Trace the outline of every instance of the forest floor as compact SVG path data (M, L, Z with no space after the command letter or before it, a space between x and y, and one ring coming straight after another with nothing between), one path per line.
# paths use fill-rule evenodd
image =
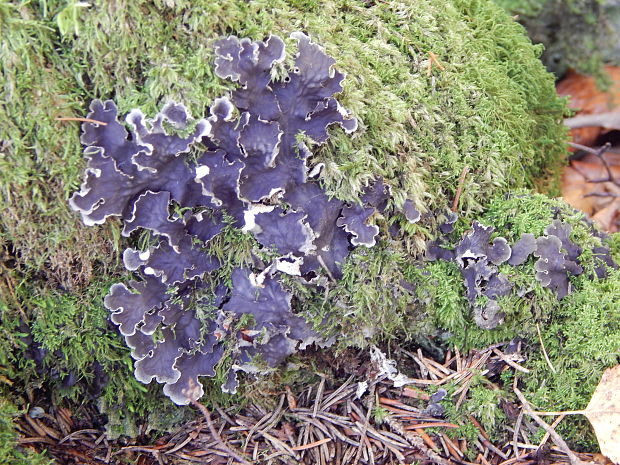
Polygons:
M284 391L271 393L274 405L254 404L242 409L214 407L211 412L200 403L193 404L203 416L179 426L175 431L159 436L149 435L147 421L141 427L141 435L132 439L108 440L100 415L94 406L80 408L79 416L66 407L52 408L50 414L38 414L32 411L19 419L20 444L39 452L45 450L61 464L108 464L135 463L140 465L205 463L221 465L237 463L294 464L382 464L413 463L507 465L517 463L526 465L564 463L578 464L583 462L610 463L602 454L574 453L553 429L565 418L560 415L551 425L541 419L516 387L519 376L529 372L521 364L524 360L519 341L473 351L466 355L448 352L444 361L428 358L421 349L415 353L403 351L398 358L406 359L415 378L405 376L375 347L371 356L364 352L350 353L340 359L340 369L351 372L344 382L325 375L316 383L295 391L286 385ZM490 435L471 414L469 426L464 426L455 413L468 394L473 380L480 378L499 391L512 388L519 402L504 401L499 405L510 421ZM442 386L451 387L451 400L446 403L446 390ZM546 431L540 438L540 426Z

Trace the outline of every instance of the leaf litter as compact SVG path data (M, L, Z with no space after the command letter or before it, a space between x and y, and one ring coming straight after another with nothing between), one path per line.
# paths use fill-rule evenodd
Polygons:
M570 146L574 153L569 157L570 163L563 171L561 182L562 196L570 205L582 211L591 218L604 230L611 233L620 231L620 137L618 137L620 129L620 68L607 66L604 71L609 82L607 88L602 90L594 78L571 72L557 85L557 90L560 95L569 98L569 107L576 111L576 115L565 120L565 125L570 128L572 142Z
M502 408L508 413L510 438L494 441L476 416L463 414L456 419L444 416L443 405L448 402L458 408L466 402L473 382L483 376L488 384L495 385L497 375L507 371L515 378L514 393L519 394L516 384L519 374L527 373L520 350L520 342L494 344L463 356L457 350L447 352L443 361L430 358L419 349L415 352L399 349L398 358L416 365L410 376L401 375L392 362L378 349L373 349L373 362L366 363L366 374L354 373L342 382L323 376L319 382L297 390L287 385L276 395L277 401L274 407L267 407L258 402L241 409L212 406L210 410L197 402L193 404L202 415L156 440L143 437L134 439L108 440L104 429L96 426L96 407L81 407L79 416L66 407L52 408L49 414L24 414L17 423L21 446L40 451L44 449L61 464L103 464L138 463L142 465L167 465L205 463L220 465L239 463L274 464L358 464L433 463L443 465L492 465L576 463L590 462L609 463L599 454L578 454L570 451L557 434L547 434L539 444L532 438L537 429L528 416L534 412L526 401L522 403L502 401ZM583 412L595 426L603 452L616 461L618 426L610 428L611 420L618 418L620 366L606 372L589 405ZM475 428L475 439L458 433L465 424ZM450 396L443 387L449 385L454 389ZM557 422L544 428L551 433ZM367 354L359 353L358 358L370 359ZM557 446L546 444L549 436Z

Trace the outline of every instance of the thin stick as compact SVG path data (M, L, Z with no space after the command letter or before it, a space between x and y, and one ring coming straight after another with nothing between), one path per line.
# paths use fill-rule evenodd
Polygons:
M555 429L558 425L565 417L566 416L562 415L557 418L554 421L551 425L551 429ZM542 447L547 441L550 437L549 433L545 433L545 434L538 446L538 448Z
M519 455L518 441L518 437L520 430L523 418L524 412L525 411L521 410L516 420L513 435L513 448L515 456Z
M493 349L493 351L500 359L513 368L518 371L520 371L524 373L530 373L530 370L519 365L515 362L511 360L504 354L497 349Z
M328 276L329 278L332 282L336 282L336 280L328 267L321 256L322 255L317 255L317 260Z
M591 154L597 155L598 151L597 150L584 145L572 142L569 142L568 145L573 148L584 151Z
M604 167L609 179L616 184L617 184L610 167L607 161L604 157L604 155L611 147L611 143L607 142L603 146L596 150L595 156L600 160Z
M367 441L367 433L369 425L370 419L371 414L374 407L375 397L375 390L374 385L371 388L371 392L369 392L370 399L367 406L367 411L362 428L360 434L360 445L354 458L353 465L357 465L362 455L363 447ZM370 446L367 446L370 450Z
M321 376L321 381L317 390L317 393L315 399L313 411L312 416L312 418L316 418L321 403L323 399L323 396L325 384L326 380L324 376Z
M593 192L586 194L582 195L583 198L593 197L610 198L617 198L618 194L607 192ZM598 180L590 180L586 182L595 183L596 183L600 181ZM611 182L608 180L603 180L599 182L609 182Z
M55 120L60 121L74 121L91 123L106 126L108 123L88 118L74 117L56 117Z
M534 414L541 415L557 416L566 415L584 415L586 414L586 410L573 410L571 411L533 411Z
M466 165L463 169L459 179L459 181L455 197L453 201L451 212L456 213L458 206L458 202L459 202L463 187L465 179L468 173L470 168Z
M599 183L610 182L616 185L620 186L620 182L616 180L614 176L610 166L606 159L604 158L604 154L611 149L611 143L607 142L602 146L597 149L592 149L585 146L578 144L568 143L573 147L587 152L596 156L602 164L608 177L594 180L587 178L589 177L580 172L582 171L576 170L585 177L587 182L594 183Z
M536 322L536 326L539 339L543 353L545 359L549 367L554 374L556 374L557 373L548 356L541 334L541 333L538 322L537 324Z
M555 443L568 457L571 465L585 465L585 463L576 456L571 450L563 439L559 436L557 432L553 429L533 411L529 403L519 389L514 385L513 390L523 405L524 411L534 419L551 437Z
M440 70L444 71L445 69L439 61L437 55L431 51L429 51L429 63L427 69L427 75L430 76L432 72L432 64L434 63Z
M225 452L229 453L232 458L245 465L251 465L251 463L246 460L238 453L234 450L229 447L223 440L215 428L212 422L210 414L207 408L203 405L197 401L193 400L191 404L200 410L206 421L210 431L213 438L217 443Z
M484 439L489 440L489 437L487 433L482 426L478 421L473 415L468 415L468 419L474 424L479 431L481 435L482 435Z
M426 445L427 445L432 449L439 451L439 448L427 433L426 433L421 429L417 429L415 430L414 430L423 440ZM404 427L405 430L407 430L407 427Z
M411 426L407 426L406 425L405 430L414 430L427 428L438 427L455 428L459 428L459 425L447 422L441 422L437 421L439 422L433 422L419 423Z
M580 115L570 118L564 119L564 124L568 127L572 129L586 127L602 127L608 129L617 129L620 122L620 112L615 111L603 113L586 115Z
M387 416L386 421L389 427L400 436L404 438L407 442L415 447L425 454L432 462L441 465L450 465L450 462L425 444L425 442L421 436L410 431L404 429L404 425L397 419L391 416Z

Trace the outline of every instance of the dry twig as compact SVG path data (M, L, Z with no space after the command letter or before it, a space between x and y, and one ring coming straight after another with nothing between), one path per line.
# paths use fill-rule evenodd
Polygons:
M85 122L102 125L102 126L106 126L108 123L88 118L76 117L56 117L55 120L60 121L70 121Z
M585 462L581 461L571 450L566 443L541 417L536 414L527 400L521 392L515 385L513 389L523 406L524 412L533 418L551 437L555 443L567 456L571 464L572 465L586 465ZM515 378L515 383L516 385L517 378Z

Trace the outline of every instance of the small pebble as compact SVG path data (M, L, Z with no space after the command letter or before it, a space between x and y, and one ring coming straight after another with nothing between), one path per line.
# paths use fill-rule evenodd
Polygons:
M42 417L44 414L45 416L45 411L43 408L39 407L34 407L30 410L29 415L30 417L34 419Z

